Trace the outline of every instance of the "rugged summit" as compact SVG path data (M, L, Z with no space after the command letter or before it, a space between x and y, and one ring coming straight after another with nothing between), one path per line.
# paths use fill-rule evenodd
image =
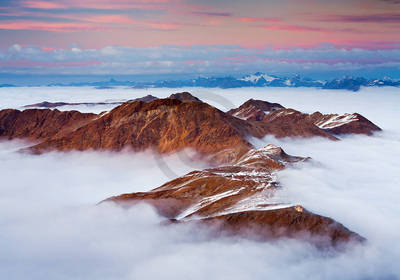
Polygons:
M362 134L371 135L376 131L380 131L380 128L358 113L338 115L339 114L322 114L318 112L308 115L292 109L288 109L277 103L271 103L264 101L251 99L235 109L228 111L228 114L251 122L255 122L264 129L264 134L271 134L277 137L289 137L293 136L308 137L317 136L329 138L335 140L337 135L346 134Z
M71 150L81 150L94 149L118 151L127 148L139 151L151 148L161 153L167 153L186 148L192 148L201 154L208 155L217 155L223 161L236 157L248 150L252 146L246 140L247 135L259 136L256 129L250 124L245 121L235 118L205 103L199 102L183 102L177 99L159 99L148 103L140 101L127 102L117 107L89 123L62 137L47 140L33 147L34 151L39 152L56 149L64 151Z
M194 102L192 101L198 102L202 102L201 100L196 97L192 95L188 92L183 92L179 93L172 94L167 98L171 99L175 99L179 100L183 102Z
M299 205L280 200L275 194L280 188L275 175L276 171L283 169L285 165L306 160L306 158L287 155L281 148L272 145L268 145L260 150L252 149L231 165L199 171L195 171L167 183L149 192L133 193L113 197L107 200L128 206L140 202L145 202L154 206L160 214L168 218L172 221L183 222L195 222L204 224L211 224L215 234L238 234L257 239L266 240L283 237L299 238L313 242L320 243L322 238L323 242L334 245L351 240L362 241L361 237L329 218L317 215L308 211Z
M229 111L227 113L233 116L243 119L254 121L259 121L263 119L266 113L271 113L269 112L279 110L285 108L281 105L277 103L271 103L266 101L250 99L244 103L239 107L235 109L232 109Z

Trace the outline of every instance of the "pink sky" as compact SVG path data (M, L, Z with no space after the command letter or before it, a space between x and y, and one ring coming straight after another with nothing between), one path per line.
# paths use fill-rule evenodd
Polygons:
M269 71L273 73L303 73L313 75L324 73L328 76L354 74L377 76L391 75L400 77L400 0L394 0L217 0L40 0L1 0L0 5L0 73L130 73L134 74L153 73L240 73L258 71Z
M86 47L99 48L109 45L118 45L134 47L144 47L173 44L186 45L235 44L250 47L259 47L272 46L277 48L295 46L311 46L325 42L344 45L367 47L375 46L377 42L389 42L400 41L400 5L398 1L384 0L365 0L331 1L297 0L269 1L253 0L249 1L227 0L205 1L189 0L136 0L132 1L120 0L113 1L105 0L60 0L50 1L20 0L6 1L0 2L0 33L3 39L0 43L0 47L8 47L12 44L54 46L61 47L76 44Z

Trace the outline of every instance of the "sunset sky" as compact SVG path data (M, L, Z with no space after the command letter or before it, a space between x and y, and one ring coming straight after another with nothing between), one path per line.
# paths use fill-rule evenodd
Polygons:
M400 77L400 0L318 0L282 0L278 1L258 0L241 1L237 0L149 0L128 1L124 0L57 0L53 1L15 0L0 0L0 72L15 74L119 74L142 75L173 74L237 74L259 71L285 75L297 74L330 76L353 75Z

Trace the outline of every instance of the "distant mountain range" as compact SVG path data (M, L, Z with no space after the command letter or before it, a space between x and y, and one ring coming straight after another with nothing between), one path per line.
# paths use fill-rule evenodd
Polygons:
M400 87L400 79L394 79L387 77L380 79L368 79L360 77L355 77L347 76L339 79L327 80L314 80L297 75L293 77L283 77L257 72L257 73L245 76L241 78L236 78L231 76L221 77L199 77L195 79L179 80L163 80L152 82L119 81L112 79L107 81L89 82L59 83L50 84L47 86L92 86L101 89L111 88L117 86L127 86L135 88L169 88L192 87L199 87L212 88L216 87L223 88L258 87L312 87L326 89L342 89L346 90L357 91L362 87L368 87L379 86L377 87L389 86ZM5 84L0 87L9 87L14 85Z

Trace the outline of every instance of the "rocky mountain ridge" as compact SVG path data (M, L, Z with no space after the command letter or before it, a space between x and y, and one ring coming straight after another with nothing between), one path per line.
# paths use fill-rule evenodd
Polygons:
M152 149L160 153L168 153L178 151L185 148L192 148L204 156L210 156L219 163L231 161L240 156L251 147L247 137L261 138L266 135L273 135L278 138L287 137L312 137L317 136L335 140L339 139L334 135L345 133L360 133L369 135L380 129L361 115L357 114L337 115L324 115L318 112L310 115L302 113L293 109L288 109L279 104L258 100L249 100L239 107L224 113L186 92L175 94L165 99L157 99L152 96L125 102L110 111L98 115L92 114L83 114L77 111L61 112L57 110L50 110L30 109L22 111L14 110L6 110L0 111L0 137L17 138L32 138L41 141L29 150L39 153L51 150L67 151L72 150L110 150L117 151L128 148L134 151L141 151L147 149Z
M332 219L315 214L294 202L282 200L277 194L280 188L276 173L288 166L310 159L288 155L279 147L268 145L261 149L255 149L247 138L252 137L260 138L268 134L278 137L322 137L338 141L338 135L352 133L369 135L381 129L359 114L306 114L275 103L250 99L239 107L225 113L186 92L181 92L164 99L150 97L125 102L111 110L100 114L86 114L75 111L62 112L56 109L27 109L23 111L9 109L0 111L0 138L11 139L19 138L31 140L37 143L26 150L39 154L47 151L96 150L120 151L126 149L137 151L151 149L159 153L171 153L187 148L195 149L201 158L209 160L215 167L187 174L148 192L125 194L105 200L127 206L142 202L152 204L159 213L173 223L198 223L212 229L215 234L236 235L263 240L282 238L295 238L316 243L320 246L337 245L351 241L360 242L364 239Z
M160 214L174 223L193 223L211 225L211 233L221 235L237 235L258 240L272 240L278 238L295 238L310 242L319 246L339 245L350 241L361 242L363 238L331 219L312 213L296 203L284 201L276 195L281 187L276 178L276 172L291 164L308 160L307 158L297 157L288 155L280 148L273 145L268 145L263 148L250 150L235 162L229 165L199 171L195 171L166 183L159 187L148 192L125 194L109 198L106 202L112 202L129 207L137 203L148 203L154 206Z

